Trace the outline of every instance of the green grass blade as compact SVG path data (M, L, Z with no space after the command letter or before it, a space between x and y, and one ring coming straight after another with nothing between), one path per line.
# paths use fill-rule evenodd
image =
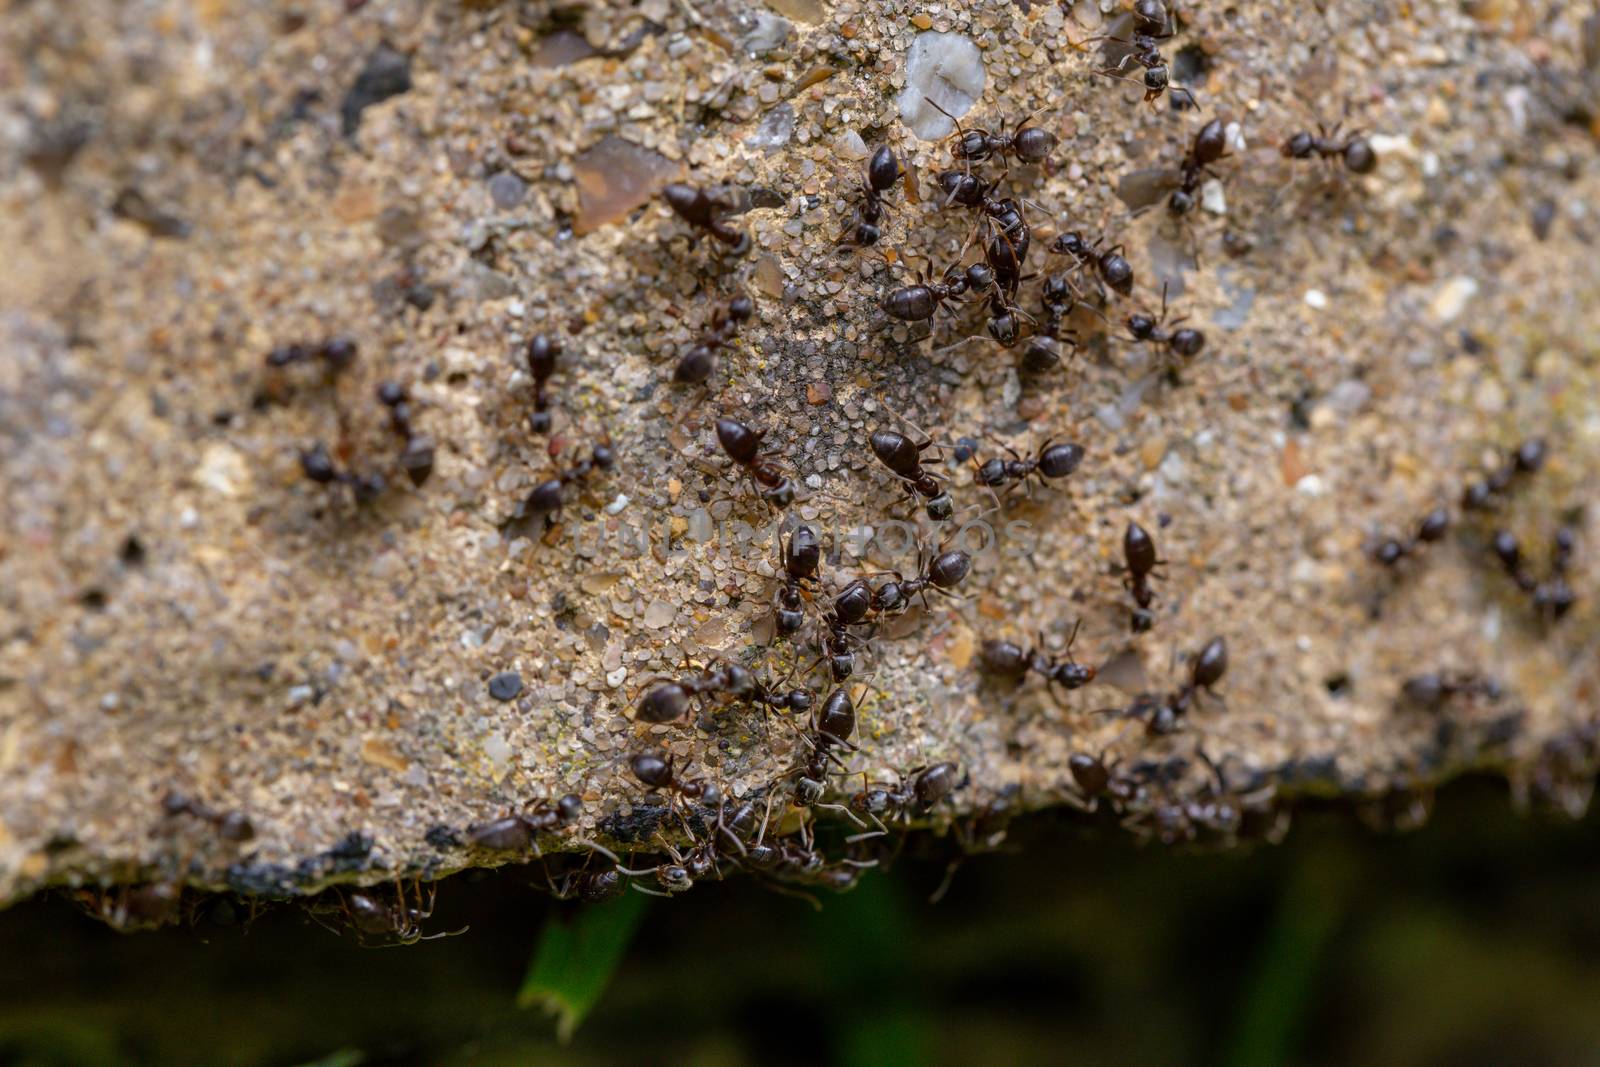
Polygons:
M602 995L632 939L643 916L646 898L640 893L627 893L610 902L581 908L571 919L553 918L546 924L517 998L519 1007L540 1007L556 1019L558 1040L566 1043Z

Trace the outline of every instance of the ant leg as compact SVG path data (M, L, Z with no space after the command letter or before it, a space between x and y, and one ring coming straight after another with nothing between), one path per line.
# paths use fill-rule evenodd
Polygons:
M812 806L816 809L835 811L841 813L857 825L865 829L867 824L863 821L845 805L835 804L831 803L825 804L820 803Z
M650 889L644 887L635 882L629 884L631 888L641 893L652 896L671 899L671 894L663 891Z

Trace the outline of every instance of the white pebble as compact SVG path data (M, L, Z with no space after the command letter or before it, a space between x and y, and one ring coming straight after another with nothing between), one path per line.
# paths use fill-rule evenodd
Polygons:
M627 675L627 670L624 666L609 673L605 676L608 687L614 689L619 687L623 682Z
M1320 310L1326 308L1328 304L1327 296L1321 290L1315 289L1309 289L1304 292L1303 298L1305 303L1312 308Z
M1462 275L1451 278L1442 285L1430 303L1428 311L1429 318L1436 324L1443 325L1455 319L1465 308L1478 291L1478 283L1471 277Z
M1201 206L1206 211L1219 216L1226 215L1227 211L1226 199L1221 181L1216 179L1209 179L1202 184L1201 195Z
M974 41L960 34L928 31L919 34L913 41L906 58L906 85L898 99L901 116L914 135L925 142L947 137L955 128L951 116L959 118L967 113L982 93L987 79L981 53Z
M625 494L619 493L616 498L605 507L606 514L616 515L626 508L629 502L629 497Z

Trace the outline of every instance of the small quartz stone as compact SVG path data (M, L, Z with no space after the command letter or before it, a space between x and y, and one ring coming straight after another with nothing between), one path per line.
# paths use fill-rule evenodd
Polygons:
M898 100L901 117L917 138L926 141L939 140L949 135L955 128L953 118L965 116L984 90L986 74L980 50L972 40L958 33L930 31L919 34L913 41L906 58L906 85Z

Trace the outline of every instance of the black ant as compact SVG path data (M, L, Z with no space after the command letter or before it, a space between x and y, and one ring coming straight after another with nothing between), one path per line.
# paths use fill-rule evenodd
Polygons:
M1211 693L1226 672L1229 660L1226 644L1223 638L1218 637L1206 642L1192 663L1189 682L1165 697L1141 693L1123 713L1126 717L1143 719L1150 736L1164 736L1177 732L1201 690Z
M1070 231L1057 235L1050 248L1051 253L1072 256L1080 265L1087 264L1094 265L1103 283L1120 294L1126 296L1131 294L1134 282L1134 274L1130 262L1121 254L1124 248L1120 244L1101 251L1099 239L1092 244L1085 241L1080 232Z
M151 930L178 923L183 916L184 885L178 878L133 886L123 886L115 890L104 888L78 890L73 897L83 910L121 932Z
M1102 798L1111 804L1114 810L1121 810L1130 804L1138 802L1143 796L1143 786L1137 779L1119 771L1121 758L1107 764L1104 750L1098 757L1084 752L1074 752L1068 758L1068 768L1075 792L1062 793L1063 798L1071 805L1089 813L1097 811Z
M874 454L905 486L913 501L919 496L926 499L926 513L931 520L942 523L954 515L954 505L951 496L938 477L927 471L921 464L921 454L935 443L925 434L922 444L913 444L910 438L896 430L882 429L871 434L870 445Z
M725 205L702 189L683 183L670 183L663 190L663 196L670 208L682 219L729 248L733 255L742 255L749 250L751 243L748 233L730 225L725 220Z
M731 343L741 324L750 319L754 313L754 303L746 294L738 293L723 308L716 313L710 326L688 350L677 364L674 373L674 381L685 384L697 384L709 378L716 366L716 352Z
M1008 133L995 134L981 128L965 129L957 117L946 110L930 98L924 96L925 101L955 123L957 139L952 148L952 156L969 164L999 158L1015 157L1018 161L1031 164L1044 162L1057 145L1057 137L1045 129L1027 124L1033 115L1026 116Z
M1369 549L1369 553L1374 561L1385 567L1393 567L1417 552L1423 544L1437 543L1447 535L1451 521L1450 513L1445 507L1437 507L1427 513L1419 522L1415 533L1409 538L1388 537L1379 541Z
M582 815L582 799L576 794L565 794L554 805L544 802L539 802L523 812L468 827L466 834L471 845L487 850L524 853L530 851L538 853L537 838L539 834L559 830L576 821Z
M356 342L348 338L335 337L316 345L294 343L278 346L270 350L265 360L266 367L280 369L315 358L322 359L327 374L331 377L341 373L353 363L358 351Z
M626 885L615 866L598 870L589 870L586 865L576 870L563 873L559 886L546 867L545 871L546 881L552 897L558 900L576 899L589 904L600 903L613 899L625 891Z
M1424 711L1438 711L1448 701L1462 697L1476 697L1493 701L1500 698L1502 690L1498 682L1475 674L1454 672L1426 672L1406 679L1401 685L1401 695L1406 703Z
M896 784L869 783L863 771L863 789L851 797L848 804L849 810L872 820L880 833L888 832L883 820L899 817L909 818L914 813L926 812L951 795L960 784L960 768L956 762L947 761L911 771L909 778L902 776Z
M1067 273L1047 275L1040 289L1040 298L1044 316L1038 331L1030 340L1020 362L1021 369L1028 374L1043 374L1060 364L1062 356L1061 345L1064 341L1074 353L1079 345L1075 331L1063 330L1063 323L1077 305L1077 294Z
M370 937L380 938L391 944L404 945L463 934L466 929L423 936L422 925L432 914L437 891L436 884L431 883L425 902L420 882L414 882L415 906L409 902L397 879L394 901L385 901L377 894L363 889L339 894L345 919L363 943Z
M1468 511L1485 511L1493 509L1518 480L1541 469L1547 456L1547 446L1542 438L1531 438L1520 443L1504 461L1484 478L1470 483L1463 492L1461 506Z
M1210 174L1209 165L1227 157L1225 126L1219 118L1207 122L1197 133L1181 165L1180 186L1171 193L1168 203L1170 211L1178 216L1188 214L1194 207L1202 177Z
M961 267L952 265L945 270L943 281L930 281L922 271L917 272L917 283L892 290L884 300L883 309L890 317L908 322L929 322L946 302L958 301L969 290L969 282Z
M652 688L640 702L636 715L640 722L664 723L679 720L696 700L714 696L731 702L756 704L765 709L802 713L810 710L812 703L811 691L801 688L784 691L764 684L748 669L733 663L724 663L708 671L665 682Z
M347 893L342 888L331 891L339 905L309 904L306 909L312 919L335 935L340 932L317 916L319 912L333 912L338 914L364 946L372 936L387 945L408 945L466 933L466 927L448 933L422 935L422 925L433 912L439 886L430 883L426 899L422 896L422 881L413 881L417 904L412 904L397 877L394 892L394 901L388 901L373 889L353 889Z
M917 573L907 579L899 571L890 571L891 579L873 589L873 605L875 613L886 616L902 614L909 609L912 599L921 596L925 608L927 604L926 594L930 591L953 599L957 595L950 591L966 579L971 567L971 555L963 550L944 551L927 558L919 545Z
M1187 315L1168 321L1167 285L1163 283L1161 315L1157 318L1145 312L1132 312L1126 320L1131 340L1137 343L1149 343L1164 347L1172 354L1184 360L1192 359L1204 349L1205 337L1201 331L1187 327L1168 330L1168 325L1176 327L1187 320Z
M555 476L537 485L517 507L512 516L513 521L543 515L548 526L553 524L564 505L565 487L586 480L594 471L609 471L614 466L615 456L609 444L602 443L594 446L589 457L566 469L558 470Z
M556 371L558 359L562 353L562 343L544 334L537 334L529 340L526 347L526 360L534 383L533 409L528 420L531 432L538 434L548 433L553 425L545 390L546 384Z
M1147 632L1154 626L1155 615L1149 610L1155 596L1149 582L1156 568L1166 562L1159 559L1155 541L1139 523L1130 522L1125 532L1123 543L1125 563L1124 587L1128 590L1137 606L1132 616L1131 627L1134 633Z
M411 419L411 405L409 396L404 386L394 381L384 381L376 388L379 402L390 409L391 427L403 438L404 443L399 460L400 465L414 486L421 487L432 474L435 457L435 446L430 438L414 431Z
M1358 132L1346 137L1342 142L1338 140L1339 123L1329 130L1319 123L1316 135L1303 131L1293 134L1280 148L1281 155L1286 158L1301 159L1319 157L1325 160L1340 159L1348 170L1357 174L1367 174L1376 168L1377 157L1368 140Z
M888 145L882 145L871 157L862 185L863 203L856 208L854 225L849 236L858 246L869 246L875 244L881 236L879 225L885 205L884 194L891 190L902 172L895 154Z
M1078 469L1084 456L1084 449L1076 443L1054 443L1047 441L1040 448L1036 457L1024 458L1008 445L1004 447L1012 458L1008 460L998 457L991 458L977 467L977 480L992 489L1004 487L1008 493L1020 484L1026 489L1030 477L1037 477L1042 485L1048 485L1049 480L1068 477Z
M787 636L798 632L804 624L804 609L803 590L806 584L815 580L821 558L821 545L816 533L811 527L801 524L792 531L784 545L782 554L785 579L775 598L776 629L779 634Z
M357 504L370 504L382 495L388 484L379 472L360 473L339 469L324 444L318 441L308 450L302 452L300 456L302 471L309 480L318 484L341 483L349 486Z
M1530 597L1536 609L1551 620L1560 620L1576 603L1576 595L1566 577L1576 542L1575 535L1570 529L1562 528L1555 534L1550 559L1550 577L1541 582L1537 580L1527 566L1517 538L1507 530L1500 530L1493 535L1492 548L1507 574L1519 590Z
M174 791L166 794L162 801L163 812L169 817L185 814L212 825L222 840L234 843L246 842L254 838L255 832L252 822L247 816L238 811L219 812L208 806L183 794Z
M1098 75L1128 81L1136 81L1122 73L1131 60L1145 68L1142 80L1145 104L1152 103L1170 89L1175 100L1181 92L1191 106L1199 107L1192 91L1184 87L1170 84L1168 67L1159 49L1159 42L1172 38L1176 34L1169 26L1169 14L1162 0L1136 0L1132 10L1132 39L1108 35L1089 38L1081 42L1068 42L1073 48L1082 51L1085 45L1097 40L1110 40L1129 46L1132 50L1113 65L1093 71Z
M679 777L674 770L675 757L657 749L648 749L629 756L629 767L635 778L647 787L648 792L667 791L682 799L698 801L713 808L720 807L722 797L720 787L704 779L687 780Z
M1096 676L1096 668L1075 662L1070 653L1082 623L1080 619L1074 625L1061 656L1049 656L1034 648L1025 649L1020 645L1007 639L992 639L985 641L980 652L980 667L983 672L1012 682L1013 686L1020 685L1030 671L1046 678L1053 695L1056 684L1070 692L1090 684Z
M768 453L764 453L761 447L766 431L757 431L734 419L723 417L716 420L716 437L727 456L753 480L762 499L775 508L784 509L794 502L796 492L793 482L781 472Z
M832 681L837 684L851 677L854 667L854 652L853 643L858 640L847 627L867 621L875 606L875 596L869 584L859 577L851 582L835 596L832 608L823 619L824 635L822 645L824 654L828 661Z
M850 740L856 725L856 710L846 688L836 687L816 710L806 739L811 748L811 756L795 771L794 802L805 807L818 807L826 789L829 761L842 762L832 750L838 747L856 748Z

